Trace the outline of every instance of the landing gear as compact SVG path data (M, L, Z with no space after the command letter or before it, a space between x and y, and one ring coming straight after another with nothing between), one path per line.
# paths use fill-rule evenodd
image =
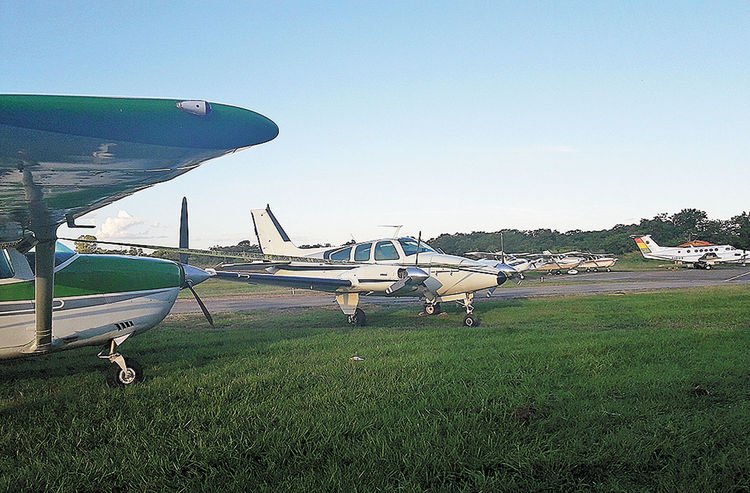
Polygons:
M141 382L145 379L142 368L136 360L130 358L126 358L117 352L117 347L131 335L129 334L125 336L111 340L109 347L109 354L104 354L105 350L102 350L98 355L99 358L108 360L112 365L107 378L108 385L115 387L124 387L132 384Z
M424 304L424 313L428 315L437 315L441 313L442 311L441 307L439 302L433 303L429 303L429 302Z
M357 326L366 326L366 318L365 313L361 308L356 308L353 314L348 316L348 321L350 325Z
M139 382L143 381L144 377L142 369L139 363L135 360L131 358L124 358L125 369L120 368L118 364L113 364L108 377L108 384L113 387L124 387Z
M466 315L463 320L463 325L467 327L475 327L479 326L480 322L479 318L473 313L474 309L473 304L474 297L473 293L466 293L464 300L460 300L458 303L462 305L466 310Z

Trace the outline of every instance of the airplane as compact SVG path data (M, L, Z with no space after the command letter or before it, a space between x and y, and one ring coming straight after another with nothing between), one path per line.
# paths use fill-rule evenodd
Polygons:
M576 256L582 258L582 260L576 267L577 270L584 270L587 272L597 272L600 270L604 270L611 273L611 269L618 260L615 256L608 254L596 254L588 252L573 251L571 252L567 252L563 255L570 256Z
M746 264L748 260L748 254L745 250L741 250L729 245L717 245L701 241L695 241L684 243L676 247L661 247L648 235L632 235L631 237L635 242L644 258L649 259L672 261L679 265L687 265L699 269L711 269L714 265L722 263L739 263Z
M90 345L106 346L98 356L112 363L108 383L124 387L143 380L142 368L134 359L123 357L118 348L131 337L154 327L169 313L180 289L189 289L210 276L205 271L178 262L149 258L78 254L57 242L57 230L63 223L72 228L83 227L75 222L78 217L161 182L171 180L211 159L272 140L279 134L276 124L259 113L237 107L197 100L147 99L79 96L0 95L0 360L28 357ZM208 313L196 294L201 310Z
M493 263L498 261L506 264L512 267L519 273L519 277L523 280L523 273L529 270L533 270L544 263L544 260L531 260L522 256L524 254L512 254L501 251L493 252L474 251L470 252L466 252L465 255L479 259L480 262L493 265Z
M254 283L288 286L334 293L337 303L352 325L361 326L366 324L365 312L359 307L360 295L371 295L393 297L409 296L424 299L424 314L433 315L441 312L441 302L455 301L467 311L462 323L468 327L478 326L480 320L474 313L474 292L496 288L518 272L504 263L496 262L490 265L466 258L439 253L423 241L409 237L385 238L333 247L305 249L295 246L268 206L264 209L255 209L251 211L257 238L263 254L278 257L278 261L266 263L224 264L212 272L218 278Z
M551 274L560 274L563 272L573 275L578 274L578 267L585 260L581 257L564 253L556 253L554 254L546 250L539 254L527 254L527 257L536 259L542 262L535 266L534 270Z

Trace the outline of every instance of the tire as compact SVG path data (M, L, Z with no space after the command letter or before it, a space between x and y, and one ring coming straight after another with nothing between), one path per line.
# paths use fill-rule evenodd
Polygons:
M144 376L142 368L136 360L129 358L125 358L125 364L128 371L126 374L117 364L112 364L108 377L108 384L113 387L118 387L123 388L132 384L141 382L144 380Z
M481 324L480 323L479 319L474 314L470 313L465 316L463 322L464 326L469 327L477 327Z
M349 323L354 326L366 326L366 318L365 313L361 308L357 308L354 313L348 317Z
M441 308L439 303L429 304L431 303L426 303L424 307L424 312L428 315L436 315L441 313Z

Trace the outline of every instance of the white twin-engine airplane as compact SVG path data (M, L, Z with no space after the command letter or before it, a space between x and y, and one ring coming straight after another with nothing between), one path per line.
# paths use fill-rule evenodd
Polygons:
M365 311L358 307L360 294L396 297L409 296L425 299L424 312L429 315L440 313L440 302L456 301L467 310L463 322L468 327L479 325L479 320L474 313L473 301L475 291L496 288L518 272L502 262L487 263L440 253L422 241L410 237L388 238L329 248L302 249L295 246L269 208L251 210L259 245L264 255L289 257L288 261L267 263L225 264L215 273L218 278L310 289L335 293L337 303L352 325L366 325Z
M689 242L676 247L661 247L649 235L639 236L634 235L633 238L643 257L648 259L672 261L680 265L684 264L696 268L709 269L714 265L721 263L737 263L746 264L748 260L748 252L729 245L716 245L706 242Z

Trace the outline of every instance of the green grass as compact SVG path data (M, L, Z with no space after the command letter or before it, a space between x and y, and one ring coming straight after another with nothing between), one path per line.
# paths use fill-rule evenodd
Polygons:
M462 329L458 310L441 317L416 317L417 305L408 309L367 307L370 327L349 329L336 309L305 309L218 316L219 329L209 331L200 317L171 317L161 327L127 343L122 349L146 367L147 381L125 390L107 389L95 349L83 349L32 360L3 362L0 384L0 490L15 491L551 491L748 491L750 484L750 290L743 286L633 295L582 297L481 303L482 327ZM350 361L356 353L365 361Z

